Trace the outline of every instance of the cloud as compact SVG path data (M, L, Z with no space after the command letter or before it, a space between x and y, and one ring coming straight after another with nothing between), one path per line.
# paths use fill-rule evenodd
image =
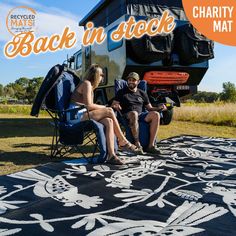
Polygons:
M8 14L8 13L13 7L13 6L0 3L0 41L4 41L5 42L11 39L12 36L11 35L8 31L5 23L6 22L6 18Z
M9 4L13 4L14 6L25 5L23 6L28 6L34 8L32 7L38 8L36 7L41 7L42 5L35 2L31 0L8 0L7 3Z
M37 27L35 32L37 36L49 36L56 33L61 33L66 26L69 26L70 30L71 31L75 32L77 36L77 43L81 44L83 29L80 27L78 27L78 21L77 21L71 17L72 18L66 17L68 16L47 13L42 12L38 12L36 17L36 21Z
M16 0L14 1L8 1L8 3L0 3L0 42L6 42L12 39L12 35L8 31L5 22L7 15L11 9L22 4L26 5L35 9L37 13L36 18L36 31L35 33L37 37L44 36L49 36L53 34L60 34L66 26L69 26L71 31L75 32L77 37L77 41L76 46L81 45L81 43L83 32L83 28L78 26L78 22L81 17L75 15L70 12L60 9L53 7L46 7L35 2L30 0Z

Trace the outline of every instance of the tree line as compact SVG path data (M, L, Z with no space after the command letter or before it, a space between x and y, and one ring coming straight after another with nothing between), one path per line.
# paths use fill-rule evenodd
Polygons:
M234 83L229 82L225 82L222 86L223 86L223 91L219 93L214 92L210 92L200 91L193 95L191 95L186 99L189 99L199 103L212 103L218 101L230 102L235 103L236 101L236 87Z
M32 79L26 78L27 77L22 77L17 80L13 83L10 83L5 86L4 87L1 83L0 86L0 101L3 103L7 103L10 99L14 99L19 102L24 103L32 104L41 84L44 78L42 77L36 77ZM231 102L236 102L236 87L234 83L229 82L225 82L224 84L223 82L223 90L221 93L200 91L197 93L193 95L188 96L187 98L196 102L203 102L210 103L218 101Z
M6 103L12 99L14 99L22 103L29 103L29 104L33 103L35 97L44 78L42 77L36 77L32 79L26 78L27 77L22 77L17 80L13 83L10 83L5 86L4 87L1 83L0 86L0 96L2 103Z

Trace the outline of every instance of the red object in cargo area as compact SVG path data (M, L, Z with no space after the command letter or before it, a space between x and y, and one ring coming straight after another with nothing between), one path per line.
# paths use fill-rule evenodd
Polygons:
M185 72L164 71L149 71L151 72L146 72L144 76L144 80L147 81L148 84L165 85L178 85L186 83L189 77L189 74Z

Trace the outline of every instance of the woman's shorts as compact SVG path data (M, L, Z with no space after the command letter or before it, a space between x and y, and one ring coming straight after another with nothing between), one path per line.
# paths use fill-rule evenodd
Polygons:
M67 112L66 119L69 124L75 124L81 121L81 120L84 116L87 111L87 110L88 109L84 108L80 110L72 110L69 112ZM67 109L73 109L77 107L75 104L70 104L69 108Z

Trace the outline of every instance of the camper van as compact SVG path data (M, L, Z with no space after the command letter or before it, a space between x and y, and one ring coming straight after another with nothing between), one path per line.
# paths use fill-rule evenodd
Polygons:
M172 118L174 106L180 106L180 97L197 92L197 86L204 76L208 68L208 60L214 57L213 52L213 42L209 40L194 29L187 19L182 4L182 0L144 0L140 1L132 0L101 0L78 24L86 28L86 24L90 21L94 23L94 27L103 27L107 36L105 40L102 44L95 43L87 47L83 47L68 60L69 67L79 72L82 77L92 63L97 63L101 65L104 71L105 79L95 92L95 100L97 103L106 104L114 97L114 81L117 79L125 79L130 72L134 71L140 74L140 78L147 81L148 89L148 95L153 106L162 103L167 104L168 110L163 113L162 124L169 124ZM141 38L132 38L130 41L124 38L120 41L116 42L111 39L111 34L119 25L123 21L127 21L132 15L136 21L143 20L149 21L151 19L160 17L165 10L168 10L171 15L174 16L176 25L174 32L170 34L160 34L152 37L145 35Z

